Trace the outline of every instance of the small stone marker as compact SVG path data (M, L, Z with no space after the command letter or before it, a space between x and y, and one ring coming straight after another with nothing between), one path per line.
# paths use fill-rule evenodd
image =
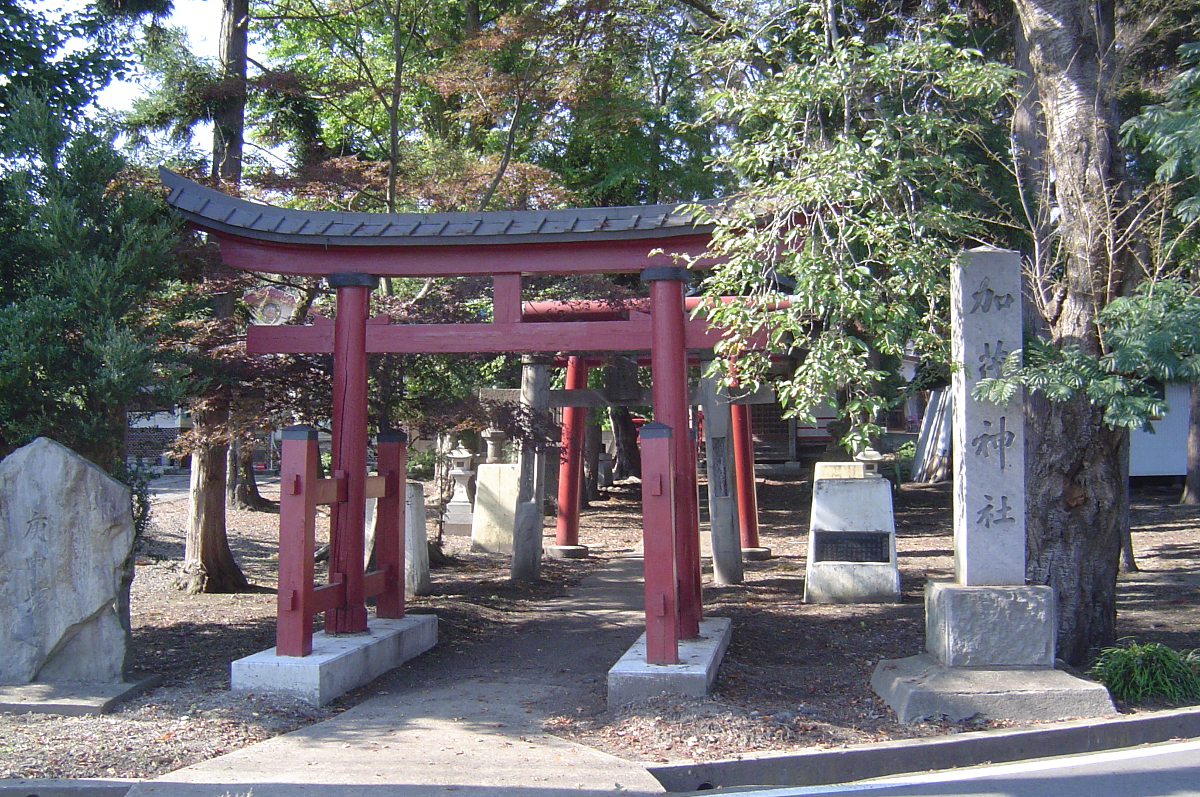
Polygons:
M424 486L420 483L406 482L405 519L405 592L407 598L429 594L431 582L424 496Z
M700 381L700 397L704 412L704 427L710 531L710 544L713 560L715 584L739 584L744 580L741 544L738 524L736 498L736 478L733 459L731 409L728 391L722 388L715 377L703 376Z
M890 481L876 476L865 476L863 463L818 463L813 473L856 473L861 475L838 478L818 478L814 480L804 598L806 603L866 603L899 602L901 597L899 573L896 561L894 519Z

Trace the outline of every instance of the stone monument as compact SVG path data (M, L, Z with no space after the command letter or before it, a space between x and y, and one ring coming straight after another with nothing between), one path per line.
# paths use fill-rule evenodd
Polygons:
M406 482L405 519L405 593L407 598L430 593L431 582L424 495L424 486L420 483Z
M804 599L806 603L879 603L900 602L901 594L899 572L896 559L894 519L891 482L869 471L863 462L839 463L826 462L815 465Z
M76 714L99 713L149 684L126 684L124 678L130 634L129 603L134 536L129 490L93 464L56 442L41 437L0 461L0 686L0 710Z
M926 587L926 653L905 659L880 661L871 684L905 722L943 714L954 721L980 714L994 719L1043 720L1111 714L1114 710L1105 687L1054 669L1057 622L1052 588L1025 585L1024 406L1019 394L1004 406L977 400L971 394L981 378L998 376L1007 356L1022 345L1022 283L1019 253L982 247L964 254L951 273L953 384L955 581L929 581Z

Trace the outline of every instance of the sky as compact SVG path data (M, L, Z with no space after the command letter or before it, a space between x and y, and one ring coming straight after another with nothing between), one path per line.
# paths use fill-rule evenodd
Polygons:
M165 24L175 27L182 27L186 29L190 46L197 55L208 58L216 58L218 54L218 43L220 30L221 0L174 0L174 11ZM100 93L99 101L101 106L113 110L127 110L135 97L144 90L135 75L131 81L116 81Z

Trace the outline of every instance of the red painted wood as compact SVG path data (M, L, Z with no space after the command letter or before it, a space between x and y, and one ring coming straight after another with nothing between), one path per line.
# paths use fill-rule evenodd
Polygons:
M493 321L497 323L518 324L521 320L521 276L518 272L511 274L496 274L493 278Z
M363 590L364 562L365 492L367 446L367 358L365 338L371 288L364 286L352 285L337 287L337 313L335 318L332 432L332 469L346 473L346 500L331 506L330 531L330 568L331 580L339 573L345 586L345 605L336 607L326 613L325 630L330 633L357 633L367 630L367 615ZM390 326L372 326L371 329L390 329Z
M342 581L320 585L312 589L311 599L313 614L330 611L345 604L346 586Z
M378 472L386 478L387 486L386 494L378 500L376 507L376 568L386 573L386 586L376 599L376 615L381 618L402 618L405 612L405 515L407 446L405 442L394 440L380 440L377 444Z
M685 338L683 281L662 279L650 282L652 317L651 347L652 387L654 418L670 427L675 435L673 464L674 468L676 571L678 582L680 638L689 639L699 635L699 623L702 611L700 591L698 502L694 447L690 439L690 425Z
M318 276L346 272L368 273L383 277L423 277L485 275L516 272L551 275L634 272L656 265L675 265L673 254L684 254L699 258L704 254L709 238L708 233L693 233L655 238L539 243L483 244L466 241L458 244L392 247L286 244L246 239L226 234L209 232L219 243L223 260L232 267L261 272ZM711 264L711 259L704 259L699 265Z
M540 322L442 325L371 325L366 328L367 351L371 353L465 353L490 352L624 351L648 350L652 325L647 321L566 321L562 322ZM333 353L333 331L327 326L250 326L247 331L247 352L251 354L284 353ZM711 349L722 337L721 330L708 328L704 319L692 319L685 322L686 347L690 349Z
M368 572L364 574L363 585L364 595L368 598L382 595L388 588L390 577L389 571L376 569Z
M575 546L579 544L580 500L582 476L582 453L588 409L583 407L565 407L563 413L558 502L558 514L556 524L556 544L562 546ZM568 360L565 384L567 390L587 388L588 368L581 356L571 356Z
M731 428L733 447L738 516L742 549L759 548L758 519L752 431L751 422L751 405L731 404Z
M313 488L317 482L320 457L315 429L309 439L284 439L281 444L281 465L280 528L278 570L276 654L282 656L306 656L312 652L312 618L315 612L312 606L313 566L316 507Z
M646 645L646 660L648 664L666 665L679 663L678 652L679 627L677 585L675 566L676 503L674 499L674 474L671 430L662 424L652 423L644 426L639 438L642 466L642 487Z

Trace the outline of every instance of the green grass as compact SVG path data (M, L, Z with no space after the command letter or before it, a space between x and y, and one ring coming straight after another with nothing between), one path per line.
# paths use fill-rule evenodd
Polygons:
M1089 671L1092 676L1106 685L1113 697L1124 702L1135 702L1148 699L1160 699L1176 704L1200 702L1200 674L1196 671L1200 663L1200 656L1197 651L1180 652L1160 643L1139 643L1123 640L1124 646L1105 648Z

